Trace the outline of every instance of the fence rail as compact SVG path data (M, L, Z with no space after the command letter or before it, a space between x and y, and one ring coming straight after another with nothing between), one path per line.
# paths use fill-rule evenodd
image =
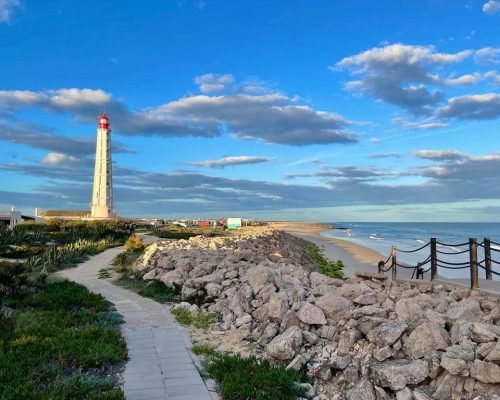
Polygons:
M484 271L486 280L493 280L493 275L500 276L500 272L494 270L492 265L500 266L500 255L498 255L499 260L492 259L492 253L500 253L500 243L492 241L488 238L484 238L482 242L478 243L476 238L470 238L468 242L453 244L440 242L435 238L431 238L429 242L416 249L399 249L395 246L392 247L391 252L387 259L379 261L378 266L379 273L385 273L391 271L392 279L397 279L398 268L409 269L413 269L411 279L424 279L424 273L431 272L431 280L438 279L438 268L454 270L470 269L470 276L471 288L479 288L479 270ZM421 252L429 246L429 255L415 265L411 265L398 261L398 253L409 254ZM466 261L449 260L449 257L460 255L468 254L470 258ZM438 249L438 245L448 248L456 248L457 252L445 251ZM485 258L478 262L478 249L481 248ZM448 259L442 259L446 255ZM496 268L500 271L500 267Z

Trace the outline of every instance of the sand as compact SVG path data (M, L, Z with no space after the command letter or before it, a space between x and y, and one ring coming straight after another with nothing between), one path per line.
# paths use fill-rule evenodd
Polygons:
M354 276L355 271L366 272L378 272L378 265L379 261L386 261L388 256L380 253L374 250L346 240L326 237L321 235L321 233L332 228L327 226L318 224L302 222L273 222L272 225L276 227L296 236L312 242L324 250L325 256L331 260L342 260L344 267L343 271L345 275L349 277ZM398 278L407 279L411 277L413 270L398 268ZM424 277L427 279L429 274Z

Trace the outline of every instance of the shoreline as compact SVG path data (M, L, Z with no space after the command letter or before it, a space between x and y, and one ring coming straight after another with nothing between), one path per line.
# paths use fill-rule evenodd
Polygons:
M385 261L388 257L375 250L365 246L346 240L336 238L324 237L321 233L332 228L321 224L302 222L273 222L269 224L295 236L309 241L315 244L324 250L325 256L332 261L341 260L344 265L343 272L346 277L351 277L355 275L355 272L363 272L378 273L378 262L382 260ZM413 270L407 269L398 269L398 279L408 279L412 276ZM424 278L428 278L426 273Z

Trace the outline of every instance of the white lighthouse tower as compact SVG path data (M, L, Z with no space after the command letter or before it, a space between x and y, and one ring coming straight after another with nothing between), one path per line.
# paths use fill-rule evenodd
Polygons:
M113 199L112 172L111 145L111 131L108 116L103 112L98 119L96 150L95 165L93 188L93 193L91 207L91 218L100 219L105 219L114 218Z

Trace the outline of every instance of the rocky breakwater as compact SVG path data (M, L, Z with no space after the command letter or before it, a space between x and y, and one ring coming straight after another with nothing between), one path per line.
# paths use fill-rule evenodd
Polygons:
M315 389L309 396L318 399L406 400L455 399L498 399L500 395L500 307L498 298L485 296L478 292L441 283L413 284L393 282L377 274L359 274L348 280L333 279L314 271L314 262L298 240L283 232L261 227L227 237L213 238L196 237L190 240L157 244L149 247L137 266L144 279L160 279L168 285L178 285L181 289L182 299L188 303L194 298L207 300L201 307L202 311L219 313L219 320L212 327L214 342L225 333L242 332L253 341L255 354L288 363L290 368L307 368L309 374L315 377Z

